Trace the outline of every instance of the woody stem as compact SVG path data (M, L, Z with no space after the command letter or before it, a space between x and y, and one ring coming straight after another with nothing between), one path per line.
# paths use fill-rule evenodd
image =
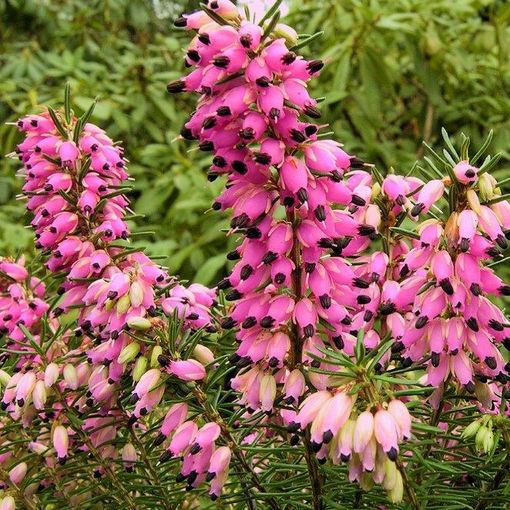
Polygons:
M313 510L319 510L322 508L322 489L324 481L311 445L309 431L305 430L303 435L304 449L304 454L311 482L312 495L313 501ZM295 234L294 237L294 242L290 256L295 266L292 276L291 286L296 302L300 300L303 296L303 292L301 283L302 269L302 263L299 243ZM290 336L291 340L291 352L289 369L292 370L302 364L302 358L303 342L299 334L297 325L294 321L291 326ZM294 212L287 211L287 220L296 228L296 216Z

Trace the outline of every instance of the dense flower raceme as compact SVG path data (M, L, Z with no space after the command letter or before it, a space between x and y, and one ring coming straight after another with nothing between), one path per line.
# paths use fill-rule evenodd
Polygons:
M350 332L351 319L348 308L355 308L371 299L363 294L369 283L358 280L354 271L341 256L355 255L369 244L370 237L376 234L378 221L365 206L371 195L371 177L366 171L354 169L364 164L343 151L338 143L318 137L319 126L301 120L301 113L319 116L315 100L308 95L305 83L323 67L321 61L306 61L289 50L283 37L261 40L262 28L239 18L239 27L217 25L201 12L177 21L199 31L187 53L187 61L197 69L182 80L168 84L169 92L198 91L202 93L197 109L182 131L183 138L199 139L201 150L213 151L215 157L209 175L212 180L221 174L228 174L227 190L214 202L213 209L233 209L232 232L244 235L241 245L227 257L237 261L231 274L218 285L225 291L227 299L236 302L223 327L238 327L237 337L240 344L236 357L238 366L256 365L257 372L246 381L245 401L254 409L260 407L259 388L264 374L278 371L290 357L290 363L300 363L289 336L294 326L305 351L317 351L323 342L316 334L322 320L329 324L327 331L330 342L337 345L355 341ZM234 388L243 390L240 376L233 382ZM333 209L334 204L348 206L349 210ZM218 12L223 12L227 4L219 3Z
M197 92L198 106L180 133L184 139L198 141L200 149L214 154L209 179L226 176L226 188L213 204L213 210L233 210L230 233L239 236L239 246L228 255L234 269L219 285L229 303L221 328L235 331L238 348L230 360L237 368L229 384L237 391L238 423L251 429L241 442L248 443L283 434L294 445L301 441L321 462L347 463L350 479L365 488L381 483L395 503L403 498L404 442L410 438L412 419L405 402L414 394L403 390L408 380L381 374L388 370L424 369L420 383L435 389L430 400L436 409L449 381L486 414L468 426L463 437L476 437L476 446L487 452L494 445L492 415L504 410L509 368L499 349L510 345L508 320L493 298L510 295L510 289L489 266L507 246L510 208L493 178L467 158L447 166L447 174L425 182L413 176L381 175L321 132L319 103L309 95L307 84L323 67L321 60L306 60L293 51L298 36L289 26L276 24L278 14L259 25L228 0L210 1L206 9L177 19L176 24L196 32L185 58L191 74L168 85L169 92ZM192 489L207 481L213 500L220 496L233 452L256 482L256 469L238 448L218 413L198 417L183 399L168 407L164 394L172 377L188 383L200 403L200 390L193 382L203 379L215 356L200 343L184 356L169 350L168 318L179 318L188 334L196 329L215 330L209 313L216 293L199 285L183 286L141 252L128 248L130 210L126 192L127 171L122 149L95 125L73 117L67 106L62 113L51 110L19 120L18 127L26 136L16 152L23 165L23 193L48 271L61 283L58 299L44 298L45 285L25 270L23 260L0 260L0 328L6 339L6 370L1 370L3 425L0 464L5 476L2 508L13 508L15 498L32 497L38 484L24 485L26 474L41 470L40 487L50 487L54 480L47 473L79 451L96 458L94 477L110 476L111 467L101 459L118 459L129 472L137 465L140 451L131 434L148 429L147 414L160 421L152 445L161 447L160 463L178 457L182 462L177 480ZM17 441L16 429L6 427L13 420L25 427L31 462L25 461L26 444ZM78 317L70 329L61 324L74 314ZM381 252L370 242L382 240ZM78 506L83 492L71 501Z
M0 264L2 291L1 311L2 331L16 350L26 351L26 355L18 356L13 377L2 371L4 390L1 407L15 420L20 420L27 426L40 417L43 423L29 447L34 452L44 454L48 465L67 458L69 450L95 450L102 458L121 456L129 467L137 460L129 443L119 452L112 442L127 424L132 426L143 416L158 408L165 391L164 379L172 375L183 381L201 380L207 375L204 366L215 359L210 350L199 343L189 359L174 359L156 342L146 343L134 339L164 326L163 314L182 320L183 328L214 330L209 313L215 299L215 292L200 285L182 286L141 252L126 249L115 241L128 239L129 233L126 218L128 203L123 187L128 176L122 150L97 126L86 122L80 132L77 118L67 121L58 113L43 112L20 120L17 127L26 135L16 152L24 167L22 174L25 179L23 192L36 234L36 246L47 255L47 269L66 278L60 288L62 297L50 313L47 324L52 334L59 329L58 316L79 309L78 329L61 332L58 340L45 349L44 340L38 336L42 317L50 308L43 299L44 285L35 277L30 278L22 262L2 260ZM217 452L214 443L218 436L216 423L207 423L201 428L193 421L187 421L185 433L180 426L186 420L187 408L181 407L178 419L166 416L161 433L172 455L185 456L183 469L191 486L197 485L210 475L212 496L218 496L227 470L229 457L224 447ZM131 410L124 417L117 404L125 374L132 378ZM73 430L68 414L70 406L84 417L83 430L87 431L89 443ZM16 461L11 452L1 459L6 462ZM99 413L87 418L87 409L99 409ZM85 395L76 391L83 387L89 388ZM53 447L54 455L46 454ZM188 452L198 442L199 446Z
M444 193L457 193L455 210L441 218L429 218L418 225L416 237L409 246L400 242L393 254L390 277L382 286L380 311L384 315L395 342L393 350L402 354L405 365L428 358L425 382L440 389L449 376L471 393L475 393L482 406L488 411L498 411L501 394L508 380L509 369L498 347L501 343L510 348L510 325L501 309L488 298L510 295L510 286L503 282L487 264L500 256L508 244L505 235L510 229L510 203L506 200L502 200L494 178L485 172L478 178L479 169L462 160L451 169L456 182L446 179L447 191L442 180L431 181L422 188L414 205L406 197L411 191L404 178L392 175L386 178L382 186L382 194L395 217L407 209L414 219L441 199ZM499 383L500 389L494 392Z
M361 160L347 154L338 143L320 136L321 126L303 119L321 117L316 102L308 93L306 82L318 74L324 63L318 60L307 61L290 50L289 39L295 36L291 28L279 24L267 38L261 27L248 21L228 2L209 2L209 9L231 21L227 26L216 23L203 12L183 16L175 23L198 32L186 53L186 64L196 67L189 75L168 85L169 92L197 92L201 94L196 110L181 132L183 139L198 140L201 150L213 152L213 164L209 172L211 181L220 175L227 175L227 187L212 207L216 210L233 209L232 233L243 235L239 247L227 256L235 263L231 274L218 285L234 305L222 324L224 328L236 328L239 346L233 360L241 370L231 382L232 388L241 392L240 404L270 414L281 389L288 405L296 405L309 388L300 366L336 370L340 368L317 360L326 346L352 355L360 328L370 330L366 342L375 348L380 338L372 329L377 313L378 284L376 274L383 280L387 262L377 255L360 270L347 261L347 257L357 257L377 235L381 220L378 208L370 203L372 179ZM320 396L331 397L329 376L309 371L307 377L318 392L309 396L303 404ZM332 413L333 433L317 441L318 458L326 457L320 446L332 440L342 428L342 418ZM297 424L291 420L295 413L281 413L290 427L304 427L313 420L313 412L310 419ZM335 403L339 397L335 395L331 408L340 409ZM362 274L366 267L371 268L369 277Z

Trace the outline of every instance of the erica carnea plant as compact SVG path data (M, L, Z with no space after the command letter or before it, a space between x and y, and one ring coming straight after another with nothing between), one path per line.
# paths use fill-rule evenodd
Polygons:
M198 444L192 463L202 463L204 478L208 468L212 469L213 493L228 465L228 448L215 449L214 442L219 434L219 424L206 422L200 429L195 420L186 421L189 407L183 402L169 408L166 417L159 406L164 397L168 375L187 382L205 378L205 365L213 359L212 352L194 338L186 348L191 357L183 360L179 354L180 332L201 329L214 332L209 310L215 299L215 292L197 284L185 288L141 252L122 242L129 241L126 161L121 147L113 142L101 129L87 121L91 111L79 118L73 117L67 96L64 112L49 110L19 120L18 127L26 136L15 152L23 164L22 176L25 180L22 197L33 217L36 245L42 252L46 268L59 284L51 305L45 299L45 286L39 278L29 276L22 261L2 260L2 331L7 335L6 350L13 349L19 356L3 358L14 373L2 372L5 388L1 406L10 418L33 428L30 443L15 441L3 457L6 462L21 448L36 453L49 468L66 463L70 450L89 452L99 463L92 472L96 479L108 474L115 485L119 482L110 462L118 457L129 471L146 452L136 432L146 427L138 422L156 409L163 419L160 432L163 440L176 431L167 451L173 456L183 453L183 437ZM27 473L27 463L15 458L7 476L16 489ZM22 495L27 505L37 487L54 484L53 475L30 486ZM70 314L71 310L78 311L70 329L56 319ZM174 321L179 330L170 331L165 315ZM172 334L172 351L162 340ZM120 433L124 436L120 446L114 442ZM76 505L82 498L73 496L69 500ZM7 434L4 445L17 437ZM159 479L149 463L150 475ZM126 400L135 407L124 408ZM134 501L129 497L130 506L136 508Z
M197 284L185 285L131 244L130 222L128 162L121 146L90 121L93 108L79 118L72 112L69 87L61 110L46 108L17 122L23 137L13 157L20 159L23 190L39 254L33 261L0 259L1 383L3 387L0 448L1 508L162 508L315 508L376 508L401 503L407 508L484 508L502 492L509 465L510 432L508 399L510 327L503 304L510 288L494 271L505 262L510 228L510 203L491 173L500 158L486 155L492 137L474 154L464 136L458 149L444 131L445 149L440 153L427 146L428 155L408 173L383 172L346 151L321 122L321 100L311 97L307 83L318 75L325 63L299 54L316 35L301 36L280 21L279 1L262 17L225 0L218 0L176 20L175 25L194 33L184 59L191 72L168 85L169 93L195 92L198 104L180 134L212 156L208 180L224 179L225 189L212 205L213 211L229 211L236 248L226 255L233 268L213 291Z

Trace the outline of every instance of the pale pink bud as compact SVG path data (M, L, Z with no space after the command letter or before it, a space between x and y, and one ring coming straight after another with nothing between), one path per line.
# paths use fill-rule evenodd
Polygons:
M79 384L78 379L77 372L75 366L71 364L66 364L64 367L63 372L63 376L69 388L74 390L77 389Z
M265 374L262 378L260 383L259 394L259 399L261 404L261 408L263 412L268 412L272 411L273 406L276 395L276 382L274 377L270 374Z
M15 510L16 507L14 498L8 495L3 497L0 501L0 510Z
M192 359L184 360L172 361L168 369L169 373L174 375L184 381L191 381L200 380L206 377L206 373L205 369L200 362Z
M401 400L397 399L392 399L388 406L388 411L393 417L397 425L399 432L399 437L402 439L409 439L411 436L411 427L412 419L407 407Z
M359 415L356 421L354 432L353 441L353 448L356 453L362 453L368 443L374 432L374 417L371 411L367 410Z
M32 394L32 398L34 406L36 409L40 410L44 409L45 404L47 399L46 387L44 381L38 380L35 385Z
M57 425L54 429L52 439L53 445L57 453L58 460L65 460L67 456L69 444L69 438L66 426L61 425Z
M399 449L398 446L398 429L394 418L389 412L381 408L375 415L374 422L374 430L376 439L391 460L396 460Z
M9 479L13 484L18 485L22 482L26 475L28 468L27 464L25 462L21 462L11 469L8 474Z
M30 442L28 445L29 450L39 455L43 455L48 451L48 447L44 444L37 442Z

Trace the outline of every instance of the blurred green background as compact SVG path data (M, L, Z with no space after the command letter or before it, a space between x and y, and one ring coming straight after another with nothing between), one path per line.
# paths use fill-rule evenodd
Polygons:
M62 101L64 82L70 81L77 110L86 109L97 94L101 97L93 120L115 137L124 141L132 175L136 178L133 208L145 217L132 226L134 230L156 232L134 238L153 255L157 255L176 274L208 284L215 281L224 269L227 242L221 229L226 225L225 217L207 211L223 182L208 183L204 173L210 158L182 141L174 142L188 113L192 110L192 98L167 96L165 85L183 72L182 57L188 35L173 28L172 19L182 12L195 9L197 1L139 0L0 0L0 154L11 152L19 138L16 129L5 124L45 103L57 105ZM470 0L290 0L291 12L284 20L302 33L325 32L304 50L305 55L325 59L328 65L312 86L315 97L326 96L322 106L324 123L329 123L348 150L384 170L392 166L398 171L406 172L422 154L422 139L437 143L442 125L454 136L462 131L470 136L475 147L491 128L495 130L492 150L505 152L499 175L509 174L510 146L510 3L506 1ZM32 249L32 233L24 227L23 206L14 199L21 184L15 177L16 164L2 157L0 161L0 254L11 254Z

